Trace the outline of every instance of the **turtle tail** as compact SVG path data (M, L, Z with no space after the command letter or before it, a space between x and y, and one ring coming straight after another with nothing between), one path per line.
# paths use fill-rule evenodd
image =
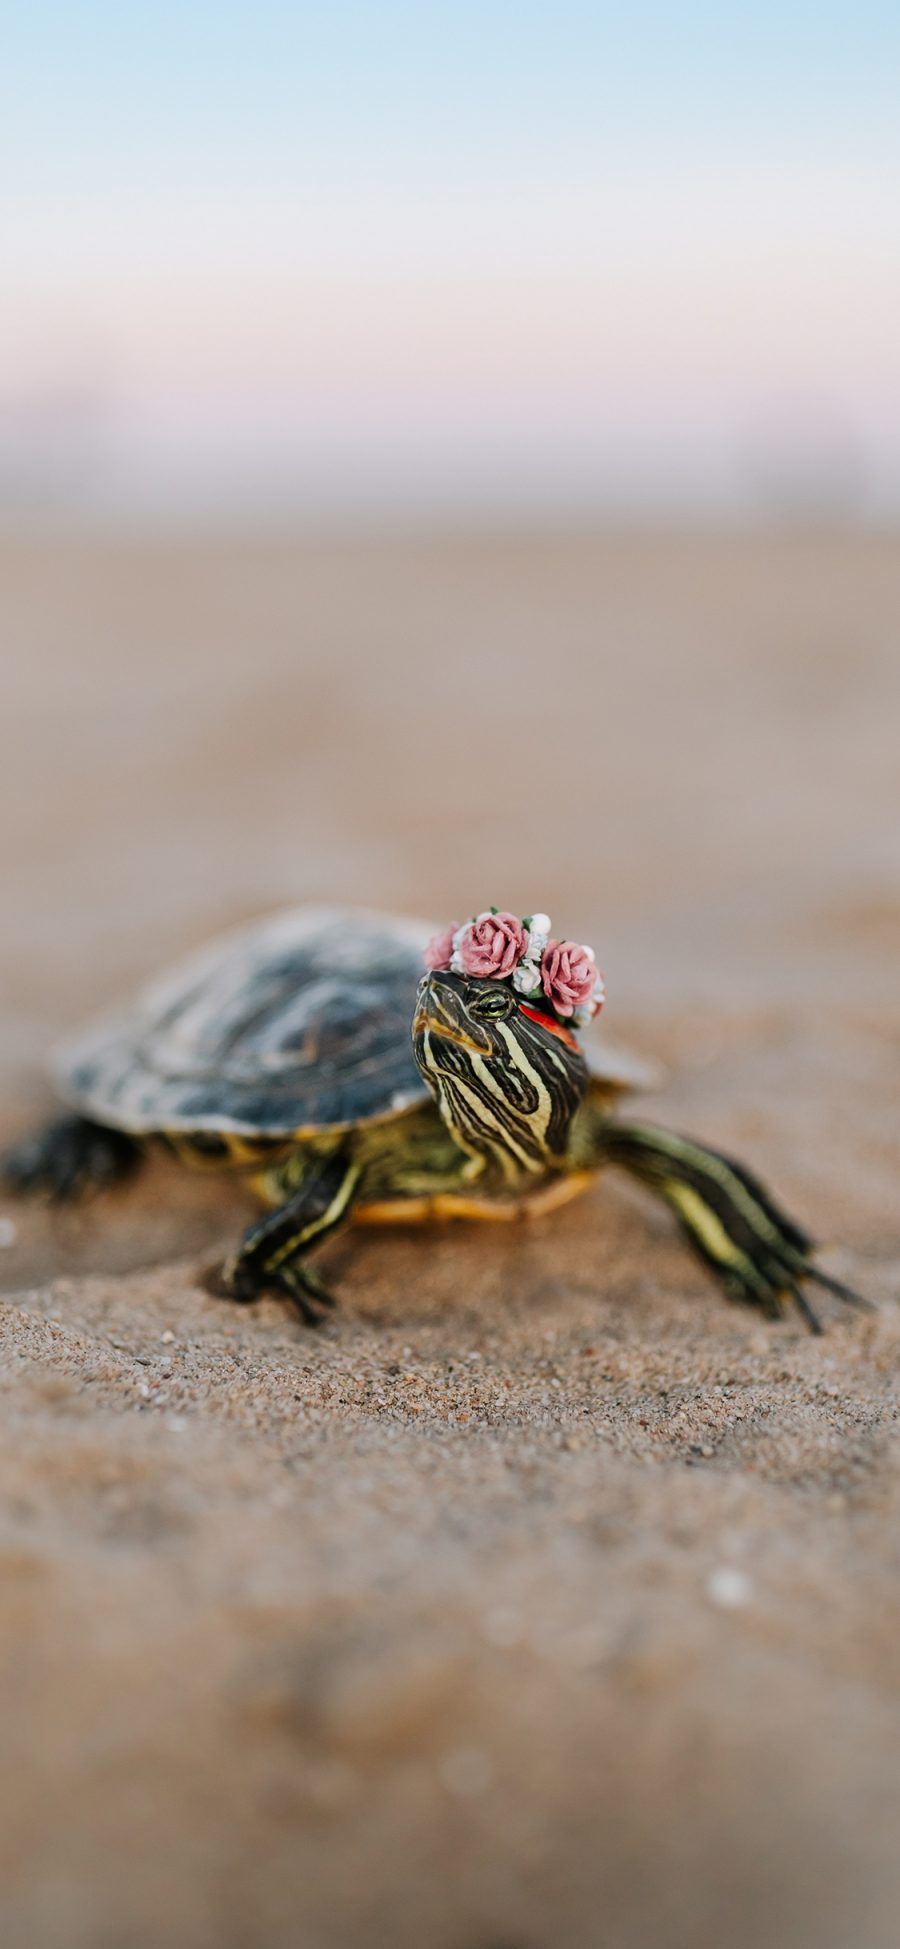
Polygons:
M675 1211L685 1237L696 1255L710 1268L731 1298L760 1306L771 1318L780 1316L785 1298L792 1298L813 1333L822 1333L821 1323L804 1290L804 1281L814 1282L853 1306L869 1306L869 1302L822 1270L813 1262L814 1241L795 1220L782 1211L766 1188L744 1165L691 1139L651 1126L608 1120L599 1135L602 1156L665 1198Z

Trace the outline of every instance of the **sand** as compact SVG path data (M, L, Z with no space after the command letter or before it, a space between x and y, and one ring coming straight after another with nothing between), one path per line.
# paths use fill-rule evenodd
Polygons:
M23 1129L49 1102L41 1065L54 1036L220 926L298 899L355 901L449 917L494 900L525 912L538 904L597 949L609 982L608 1023L667 1071L647 1111L747 1155L828 1245L827 1264L871 1293L878 1311L850 1317L826 1299L828 1334L815 1342L795 1317L776 1327L725 1303L674 1237L666 1214L611 1177L539 1227L346 1234L325 1255L343 1301L334 1323L312 1336L273 1299L243 1310L209 1297L199 1278L248 1216L233 1187L157 1164L132 1186L65 1214L0 1202L2 1512L0 1826L3 1949L423 1949L756 1949L894 1949L900 1884L900 1501L896 1438L900 1273L899 553L893 536L797 533L738 537L556 536L17 538L0 544L3 659L0 789L4 900L3 1137Z

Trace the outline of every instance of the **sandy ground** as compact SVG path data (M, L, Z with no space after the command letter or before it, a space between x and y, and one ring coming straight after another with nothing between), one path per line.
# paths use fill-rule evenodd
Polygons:
M494 900L525 912L538 904L597 948L608 975L610 1027L667 1066L652 1112L747 1154L830 1246L828 1262L879 1302L872 1317L830 1315L823 1341L728 1307L673 1237L667 1216L610 1179L541 1228L346 1235L327 1254L344 1303L334 1325L310 1336L274 1301L234 1311L197 1282L246 1217L232 1188L156 1166L135 1186L68 1214L3 1205L0 1850L3 1949L380 1949L699 1949L726 1939L733 1949L895 1949L900 1892L900 1519L896 1427L900 1308L900 766L900 552L893 537L792 535L735 539L551 537L299 542L291 538L3 541L0 820L4 888L3 1135L22 1129L48 1102L40 1067L53 1036L217 927L286 902L326 897L449 916Z

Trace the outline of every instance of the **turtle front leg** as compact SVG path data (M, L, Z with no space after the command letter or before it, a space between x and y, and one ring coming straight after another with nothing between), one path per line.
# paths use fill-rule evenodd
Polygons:
M306 1262L306 1255L349 1219L360 1175L359 1166L344 1151L324 1160L312 1160L298 1188L282 1204L248 1229L240 1245L222 1269L222 1283L227 1296L246 1303L269 1291L289 1297L308 1326L319 1325L325 1310L336 1303L333 1295Z
M754 1305L773 1318L780 1317L786 1301L791 1299L813 1333L822 1333L822 1324L805 1291L807 1281L818 1285L852 1306L868 1306L868 1301L821 1269L813 1259L814 1242L797 1222L781 1209L767 1189L745 1166L696 1141L656 1127L599 1117L594 1125L594 1162L618 1165L662 1197L674 1208L686 1240L731 1298Z

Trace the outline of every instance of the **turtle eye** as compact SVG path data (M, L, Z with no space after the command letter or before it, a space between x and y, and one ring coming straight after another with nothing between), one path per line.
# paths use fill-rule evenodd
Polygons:
M499 982L495 985L467 992L466 1004L471 1014L480 1019L489 1021L504 1019L510 1015L514 1006L513 998Z

